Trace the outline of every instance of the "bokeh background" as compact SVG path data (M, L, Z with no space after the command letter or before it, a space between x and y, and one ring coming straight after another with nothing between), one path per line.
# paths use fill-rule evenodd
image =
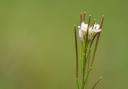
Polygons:
M74 24L79 24L79 13L82 11L86 11L89 15L90 13L94 19L95 17L99 23L101 15L104 14L105 16L104 30L101 37L96 59L94 70L90 78L92 83L101 75L103 76L102 82L98 85L97 89L128 89L128 45L128 26L127 28L128 22L128 15L127 8L128 10L127 0L0 0L0 89L76 89L75 82L75 60L74 39L73 28Z

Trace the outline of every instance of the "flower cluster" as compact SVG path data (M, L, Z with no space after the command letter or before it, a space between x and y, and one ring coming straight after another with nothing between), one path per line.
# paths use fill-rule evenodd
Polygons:
M78 25L79 33L80 40L84 40L85 35L87 34L87 29L88 31L88 39L91 40L92 40L95 34L101 32L101 30L100 25L95 23L93 26L89 26L89 25L84 23L83 21L80 25L79 27Z

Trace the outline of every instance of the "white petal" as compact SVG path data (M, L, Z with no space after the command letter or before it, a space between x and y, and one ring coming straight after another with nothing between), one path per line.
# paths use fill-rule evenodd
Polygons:
M85 32L87 31L88 24L86 24L83 22L82 22L80 27L80 31L81 30Z
M101 31L100 26L99 24L95 24L93 28L93 32L95 32L96 33Z
M80 40L83 40L84 32L81 30L79 30L79 34Z
M100 25L98 24L94 24L94 28L97 29L101 28L100 27Z

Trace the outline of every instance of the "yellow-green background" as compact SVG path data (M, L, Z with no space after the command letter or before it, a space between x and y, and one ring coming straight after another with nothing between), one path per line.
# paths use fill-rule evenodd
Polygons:
M99 20L102 14L106 15L105 16L104 30L101 37L96 59L94 70L91 75L92 83L101 75L103 76L103 80L97 88L98 89L128 89L128 28L128 11L127 13L128 5L127 7L128 1L126 0L0 0L0 89L75 89L75 62L74 39L73 28L74 24L79 24L79 13L84 10L88 13L92 14L92 18L93 17Z

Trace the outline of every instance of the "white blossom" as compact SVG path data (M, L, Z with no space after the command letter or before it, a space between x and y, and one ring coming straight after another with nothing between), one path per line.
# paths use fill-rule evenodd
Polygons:
M89 28L88 25L89 24L85 24L83 21L80 25L79 27L78 25L79 33L80 40L83 40L87 32L88 29L88 40L89 40L93 39L94 35L99 32L101 32L100 25L99 24L95 24L92 26L89 25Z

